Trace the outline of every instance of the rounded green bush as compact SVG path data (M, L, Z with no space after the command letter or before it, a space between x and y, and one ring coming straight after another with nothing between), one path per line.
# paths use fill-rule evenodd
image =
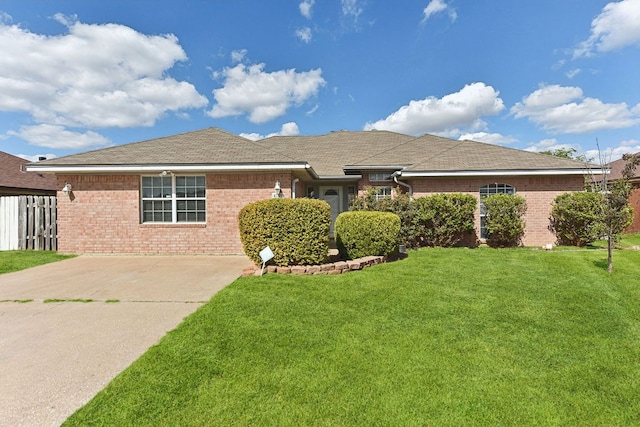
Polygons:
M582 192L565 193L555 198L552 205L550 229L555 232L559 244L574 246L584 246L600 238L604 235L604 226L602 216L602 207L606 202L603 193L582 191Z
M483 199L487 214L486 219L486 227L488 235L487 242L490 246L503 247L520 245L526 226L524 218L527 208L526 200L520 195L504 194L493 194Z
M335 229L336 243L341 256L346 259L354 259L369 256L388 256L397 251L401 225L399 216L393 213L372 211L351 211L342 213L336 218Z
M306 199L287 199L281 198L264 200L252 203L244 207L239 214L239 222L240 236L245 254L256 264L262 264L259 252L269 245L274 254L273 262L278 266L295 265L309 265L326 263L328 257L331 216L329 204L322 200Z

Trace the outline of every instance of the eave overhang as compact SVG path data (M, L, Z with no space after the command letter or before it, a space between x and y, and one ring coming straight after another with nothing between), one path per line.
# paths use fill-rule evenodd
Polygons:
M411 165L403 164L405 165L347 165L342 167L345 172L350 171L382 171L397 170L401 170Z
M547 176L570 175L600 175L604 173L601 170L584 169L521 169L517 170L470 170L448 171L397 171L394 175L405 178L424 177L465 177L488 176L494 176L498 175L507 176Z
M320 180L341 181L357 181L361 179L362 179L362 175L356 174L353 174L349 175L319 175L318 178Z
M35 164L27 165L27 171L46 173L69 174L103 174L126 173L160 173L164 171L187 173L209 172L213 173L218 172L254 172L277 171L307 171L312 177L317 178L318 176L311 166L307 163L254 163L232 164L168 164L134 164L112 165L57 165Z

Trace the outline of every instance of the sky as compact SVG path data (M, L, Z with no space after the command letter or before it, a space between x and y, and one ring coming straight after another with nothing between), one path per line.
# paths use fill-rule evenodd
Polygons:
M427 133L455 139L468 139L533 151L571 149L592 159L609 161L640 150L640 0L603 1L589 0L192 0L2 0L0 10L0 150L35 161L40 156L50 158L212 127L257 140L273 135L317 135L340 130L387 130L417 136Z

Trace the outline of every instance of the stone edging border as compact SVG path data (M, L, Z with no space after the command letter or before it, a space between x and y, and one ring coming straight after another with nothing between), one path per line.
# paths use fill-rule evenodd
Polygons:
M325 275L341 274L353 271L361 270L370 266L380 264L386 262L388 258L381 256L369 256L353 260L341 261L319 265L313 265L305 266L301 265L291 266L276 266L270 265L265 267L264 274L272 273L285 274L306 275L327 274ZM243 269L241 277L257 276L261 276L261 266L255 265Z

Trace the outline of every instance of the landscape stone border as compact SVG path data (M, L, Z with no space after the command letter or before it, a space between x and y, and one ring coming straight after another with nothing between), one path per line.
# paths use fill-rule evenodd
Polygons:
M306 275L327 274L325 275L341 274L353 271L361 270L370 266L380 264L386 262L387 258L383 256L369 256L352 260L332 262L320 265L312 265L278 266L270 265L265 267L264 274L273 273L283 274ZM242 273L242 277L255 276L260 276L262 268L258 265L254 265L244 269Z

